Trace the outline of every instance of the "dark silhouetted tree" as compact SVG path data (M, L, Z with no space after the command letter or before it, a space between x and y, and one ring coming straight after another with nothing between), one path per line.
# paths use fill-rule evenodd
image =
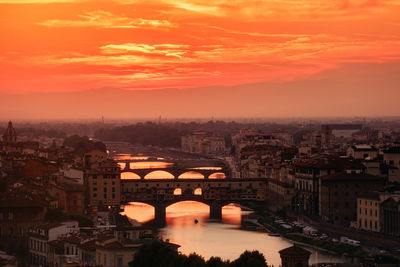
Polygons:
M239 258L231 263L231 267L267 267L266 259L265 258L263 254L257 251L245 251L245 252L241 254Z

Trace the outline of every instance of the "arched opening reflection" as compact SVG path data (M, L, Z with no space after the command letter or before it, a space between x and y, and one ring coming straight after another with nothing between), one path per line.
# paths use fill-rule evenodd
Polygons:
M178 179L204 179L204 177L201 173L193 171L189 171L184 173L180 175L179 175Z
M182 189L180 188L176 188L173 193L175 195L182 195Z
M202 188L196 188L194 191L194 195L202 195Z
M174 177L171 173L164 171L154 171L149 173L143 178L148 179L174 179Z
M130 172L122 172L121 175L121 179L140 179L140 176L134 173Z
M167 224L178 226L191 226L203 222L207 220L209 216L209 206L203 203L194 201L183 201L171 205L167 207L166 212ZM197 219L197 223L196 222Z
M124 210L125 211L120 214L125 215L129 218L137 221L141 223L147 222L154 219L155 209L153 206L144 203L136 202L131 202L127 205L125 205Z
M218 172L211 174L209 177L209 179L225 179L226 177L225 173L219 172Z

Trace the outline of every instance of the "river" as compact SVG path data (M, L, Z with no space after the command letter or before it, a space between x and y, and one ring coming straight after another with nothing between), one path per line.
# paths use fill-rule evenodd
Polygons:
M259 250L266 258L269 265L279 266L281 262L279 254L279 251L292 245L290 241L280 237L272 237L265 233L241 230L239 228L243 215L250 213L247 211L243 211L238 207L231 205L225 206L222 213L223 217L221 222L213 221L208 221L209 211L208 206L202 203L186 201L174 204L167 208L167 223L165 227L160 229L160 234L163 239L169 239L169 241L181 245L179 251L185 254L189 254L195 252L207 259L213 256L218 256L224 259L235 260L244 250ZM126 206L123 214L139 222L145 222L154 218L154 208L145 204L137 203L132 203ZM318 263L349 262L350 259L331 255L326 253L307 248L312 252L310 260L310 264ZM195 218L199 221L196 225Z

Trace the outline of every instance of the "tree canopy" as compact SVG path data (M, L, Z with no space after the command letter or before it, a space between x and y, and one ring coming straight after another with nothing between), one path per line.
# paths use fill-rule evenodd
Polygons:
M212 257L207 261L202 257L197 254L193 253L189 255L185 255L180 253L170 244L157 241L153 241L143 245L135 255L133 260L130 264L130 267L157 267L161 266L166 267L267 267L266 259L263 254L257 251L246 251L241 254L239 258L231 262L229 261L225 261L218 257Z
M104 143L98 141L94 141L85 136L82 137L78 135L73 135L71 136L70 136L64 140L64 145L67 146L74 148L76 152L83 152L89 150L97 149L101 151L106 152L106 147Z

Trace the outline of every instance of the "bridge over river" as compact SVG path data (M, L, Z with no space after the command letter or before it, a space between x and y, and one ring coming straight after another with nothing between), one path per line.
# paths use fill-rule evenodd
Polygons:
M210 219L222 219L222 207L230 203L243 204L254 202L263 203L266 199L267 179L260 179L125 179L121 180L121 200L122 204L127 204L130 202L139 202L151 205L155 208L155 220L157 224L164 225L166 221L166 208L175 203L183 201L197 201L205 204L210 207Z

